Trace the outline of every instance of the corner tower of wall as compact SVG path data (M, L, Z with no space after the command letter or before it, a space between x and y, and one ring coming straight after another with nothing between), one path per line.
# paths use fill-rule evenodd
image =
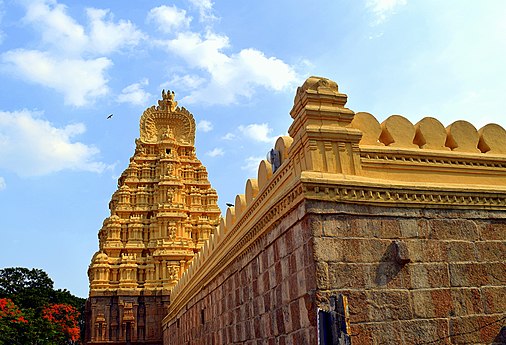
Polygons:
M206 169L196 157L194 145L195 135L195 120L186 108L177 106L173 92L163 92L158 105L146 109L140 120L140 138L136 140L136 150L128 166L118 180L118 188L112 197L109 205L111 214L105 221L99 232L99 249L93 257L88 272L90 284L90 294L87 307L87 344L123 344L128 341L137 344L162 344L160 324L168 305L170 291L217 226L220 218L216 192L209 183Z
M355 113L345 107L346 95L340 93L336 83L325 78L311 77L298 89L291 113L293 120L288 137L279 138L275 145L281 161L273 168L268 161L260 161L257 178L247 181L244 194L239 195L218 228L172 290L169 311L163 322L164 344L193 343L239 344L258 341L316 344L323 339L361 344L407 344L440 343L478 344L500 342L506 307L502 297L506 291L505 271L506 233L506 131L492 123L478 130L467 121L458 121L446 127L434 118L425 118L415 124L397 114L380 123L369 113Z

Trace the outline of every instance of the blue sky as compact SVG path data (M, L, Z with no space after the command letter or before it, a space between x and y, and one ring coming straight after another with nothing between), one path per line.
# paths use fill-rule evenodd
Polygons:
M285 134L291 122L289 114L296 89L310 74L334 79L348 96L348 107L355 111L369 111L381 121L393 114L402 114L414 123L426 116L437 117L445 126L460 118L471 122L478 129L491 121L506 127L506 1L497 1L325 0L303 1L294 0L220 1L201 0L161 1L97 1L3 0L0 4L0 230L1 239L0 267L20 266L42 268L53 278L56 286L83 297L88 294L87 267L98 246L97 235L103 220L109 215L108 203L121 173L134 153L134 139L139 136L139 120L144 109L156 103L162 88L174 90L179 103L191 111L197 122L197 156L207 167L211 183L218 192L220 208L243 192L246 178L255 177L258 163L273 145L277 136Z

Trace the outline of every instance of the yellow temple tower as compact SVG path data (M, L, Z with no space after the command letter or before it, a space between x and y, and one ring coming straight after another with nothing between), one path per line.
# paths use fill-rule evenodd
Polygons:
M158 106L153 106L145 110L140 120L140 138L136 140L136 150L128 166L118 180L118 188L112 196L109 206L111 214L104 222L99 232L99 250L94 255L88 270L90 290L86 313L87 327L86 344L162 344L161 321L166 313L170 291L189 264L219 223L220 211L217 205L217 193L210 185L206 169L195 156L195 121L191 113L183 107L178 108L174 93L162 91L162 99L158 101Z

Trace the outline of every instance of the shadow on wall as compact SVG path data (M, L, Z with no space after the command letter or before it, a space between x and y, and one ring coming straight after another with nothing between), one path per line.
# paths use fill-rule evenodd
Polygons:
M375 280L374 280L376 284L382 286L386 285L395 278L400 271L406 264L410 262L409 255L407 248L404 242L400 241L393 241L387 248L381 259L377 269L376 270Z

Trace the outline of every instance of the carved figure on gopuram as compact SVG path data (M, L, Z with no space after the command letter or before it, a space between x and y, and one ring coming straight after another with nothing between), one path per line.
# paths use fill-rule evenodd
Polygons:
M140 137L135 140L135 151L128 166L118 179L118 188L109 202L110 216L105 219L99 233L99 248L93 257L88 271L90 286L90 292L86 312L87 331L86 338L88 344L162 344L161 322L169 302L169 293L191 261L218 225L221 215L217 203L217 194L208 180L207 171L195 155L195 120L189 111L177 105L174 92L163 90L158 105L146 109L140 119Z

